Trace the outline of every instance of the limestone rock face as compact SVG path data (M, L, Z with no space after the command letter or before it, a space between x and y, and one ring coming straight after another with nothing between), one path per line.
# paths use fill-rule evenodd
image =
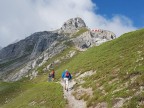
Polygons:
M45 31L43 32L39 32L35 33L28 37L16 43L9 45L1 50L0 51L0 79L3 78L5 77L3 76L8 76L15 71L15 69L19 70L19 73L23 73L20 75L16 75L19 77L23 75L26 75L28 71L29 71L33 68L30 68L30 66L24 66L29 63L28 62L36 59L45 51L49 49L50 50L46 53L52 56L60 52L61 50L60 46L64 47L62 46L64 45L60 45L57 49L56 43L57 44L64 39L66 38L62 38L64 37L59 35L59 34ZM22 69L19 67L24 67L24 69L20 70ZM49 59L45 57L44 57L44 59ZM20 79L18 78L14 77L16 78L14 79ZM40 61L40 59L36 60L39 61ZM24 73L26 74L23 74Z
M1 50L0 51L0 60L4 62L6 60L11 60L22 57L28 56L33 58L39 55L51 45L55 40L59 38L59 35L57 33L53 33L45 31L43 32L38 32L33 34L25 39L22 40L16 43L9 45Z
M36 67L37 67L41 66L51 58L58 54L62 51L67 48L64 44L58 45L56 44L59 42L56 42L54 43L46 50L39 56L36 58L27 62L24 67L19 69L19 72L18 72L14 74L8 73L11 75L7 75L7 77L2 80L7 81L15 81L19 80L25 76L29 73L31 75L29 75L31 78L36 77L37 73L38 73L35 68ZM31 74L28 72L32 71Z
M69 33L73 33L80 28L85 27L86 27L86 24L85 23L81 18L78 17L70 19L64 23L59 32Z
M38 73L37 68L40 67L50 59L63 51L68 48L72 46L76 47L79 51L84 51L90 47L99 45L103 43L104 42L109 41L116 38L115 34L110 31L105 30L93 31L87 28L85 23L81 18L77 17L76 18L72 18L65 22L60 29L53 31L49 31L37 32L24 39L17 42L9 45L6 47L1 49L0 52L0 80L5 81L15 81L19 80L24 77L30 77L30 79L36 77ZM65 56L59 58L61 59L55 60L54 59L53 63L59 65L61 62L73 57L76 53L76 51L71 51ZM49 63L43 70L44 71L48 71L51 66Z
M73 41L76 47L80 50L85 50L90 47L95 46L97 46L107 41L109 41L116 38L116 35L112 32L106 30L102 30L97 32L89 30L90 31L88 31L73 39Z

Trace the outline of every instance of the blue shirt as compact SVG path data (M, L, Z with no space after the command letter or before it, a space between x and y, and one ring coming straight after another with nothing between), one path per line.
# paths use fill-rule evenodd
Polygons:
M66 71L65 70L62 74L62 78L67 78L65 75ZM70 73L69 74L69 75L68 79L72 79L72 77Z

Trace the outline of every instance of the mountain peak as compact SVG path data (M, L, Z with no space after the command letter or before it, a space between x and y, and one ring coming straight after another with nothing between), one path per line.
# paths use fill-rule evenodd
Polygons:
M112 33L106 30L94 30L94 31L87 28L85 22L81 19L83 18L75 17L77 18L72 18L68 20L64 23L60 29L53 31L46 31L33 33L33 34L26 38L8 46L0 50L0 74L4 75L0 75L0 79L7 81L16 81L20 79L33 69L37 67L42 65L51 58L60 53L65 49L66 49L72 46L76 48L77 50L84 51L90 47L99 45L104 42L114 39L115 39L115 35ZM13 75L9 74L9 76L5 74L10 73L15 73L15 68L19 68L18 69L17 73ZM25 65L24 67L22 66Z
M82 18L78 17L74 18L72 18L68 20L65 22L64 23L61 28L61 32L64 31L62 32L68 33L72 33L76 31L78 29L84 27L86 27L86 25Z

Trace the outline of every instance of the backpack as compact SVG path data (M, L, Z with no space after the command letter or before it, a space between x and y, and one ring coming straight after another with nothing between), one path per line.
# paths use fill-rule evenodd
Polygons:
M65 74L65 77L69 77L69 73L68 70Z
M51 73L53 76L55 72L54 73L54 69Z

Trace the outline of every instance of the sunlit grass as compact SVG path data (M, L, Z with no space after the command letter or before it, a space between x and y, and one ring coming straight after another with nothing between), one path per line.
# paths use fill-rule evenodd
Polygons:
M66 102L63 98L62 88L61 85L53 82L49 83L50 82L43 82L35 84L31 84L31 86L27 85L23 86L24 83L21 83L15 82L10 85L6 84L1 85L1 87L5 87L3 91L2 88L0 92L4 91L5 93L3 94L1 94L1 100L5 98L5 102L1 102L2 108L15 108L19 107L24 108L37 108L42 107L46 108L48 107L52 108L56 107L57 108L61 108L65 106L65 102ZM10 93L7 95L6 95L6 91ZM8 104L3 104L6 103ZM7 85L7 89L6 87ZM13 95L13 99L12 97ZM19 85L20 84L22 85Z
M99 46L94 47L89 49L85 52L83 52L76 56L69 62L65 65L62 66L56 71L61 72L65 69L68 69L73 75L73 76L77 73L81 72L82 73L90 70L97 71L96 74L93 75L88 78L85 78L85 82L86 81L83 85L83 87L87 87L85 88L92 87L94 91L94 92L98 92L97 94L101 94L101 90L99 93L98 91L96 85L97 82L100 88L101 85L107 94L108 93L107 95L103 94L99 96L99 95L94 94L92 99L89 98L85 98L85 96L83 96L85 100L87 99L88 103L87 105L89 106L94 105L100 101L106 101L111 108L112 102L112 98L117 97L126 98L130 96L133 96L133 91L127 87L122 90L123 91L119 91L115 94L111 94L115 89L119 89L119 86L129 81L133 74L135 75L139 75L139 76L135 81L135 86L140 87L140 85L143 86L144 82L144 70L143 66L144 64L144 60L139 60L140 58L144 58L144 43L144 31L143 29L141 30L124 34L124 35L114 40L105 43ZM109 82L115 78L119 78L118 79L117 83L108 84L108 81ZM95 81L99 79L101 79L99 81ZM128 89L128 92L124 91ZM140 53L137 52L142 52Z
M71 74L72 72L73 79L75 78L77 73L83 73L90 70L97 71L94 75L84 78L85 82L81 85L82 84L78 84L74 88L81 86L85 88L92 88L93 92L93 96L91 97L86 94L83 95L79 98L86 100L87 106L91 106L95 107L98 103L102 102L106 102L109 108L111 108L114 103L115 98L124 98L122 99L133 97L124 103L124 107L129 107L131 108L137 106L139 102L143 99L143 93L140 95L134 95L138 91L140 91L140 87L144 85L144 67L143 69L144 61L142 58L144 58L144 29L133 32L127 33L116 39L102 44L103 45L93 47L84 52L79 52L72 58L63 60L62 62L54 67L56 72L56 77L55 81L59 81L61 77L61 73L67 68ZM53 107L52 104L54 105L54 108L59 108L57 107L63 108L65 105L65 101L62 94L62 88L60 84L54 83L48 83L47 80L48 72L43 72L43 68L44 68L49 64L55 60L59 59L63 56L67 54L71 49L67 49L60 54L51 59L41 67L38 68L39 73L38 77L30 81L10 83L0 83L0 92L2 96L0 98L1 104L4 108L27 107L42 107L47 108L47 106ZM4 105L6 98L10 97L14 98ZM134 82L131 81L134 76L137 76ZM60 95L56 95L57 92Z

